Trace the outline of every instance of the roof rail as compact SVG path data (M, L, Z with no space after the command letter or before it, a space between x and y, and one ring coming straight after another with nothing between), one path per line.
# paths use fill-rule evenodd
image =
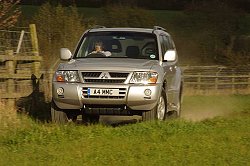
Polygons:
M166 29L162 27L158 26L154 26L154 30L161 30L166 31Z
M99 25L94 25L91 29L106 28L105 26Z

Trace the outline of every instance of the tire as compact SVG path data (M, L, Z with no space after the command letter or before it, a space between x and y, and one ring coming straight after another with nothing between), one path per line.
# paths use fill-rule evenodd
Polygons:
M167 109L166 104L166 95L164 95L164 91L162 91L161 95L158 100L157 105L152 110L143 112L142 115L142 121L149 121L158 120L160 121L165 120L166 116Z
M151 110L147 111L144 111L142 114L142 121L152 121L156 119L156 108L157 106Z
M83 124L95 124L99 122L99 120L100 116L98 115L91 115L83 114L82 116L82 120Z
M61 109L57 107L53 100L52 99L51 106L51 117L52 123L64 124L68 122L69 120L66 113Z
M182 108L181 105L182 101L181 103L182 99L182 94L180 94L179 101L177 105L177 108L176 115L177 113L176 118L179 118L181 116L181 112Z
M180 91L179 95L179 99L178 108L179 109L178 113L178 117L182 116L181 115L182 109L183 95L183 83L181 83Z
M181 115L182 106L181 108L182 100L182 85L180 90L178 103L176 105L177 109L176 107L176 110L168 112L166 116L167 119L175 119L180 117Z

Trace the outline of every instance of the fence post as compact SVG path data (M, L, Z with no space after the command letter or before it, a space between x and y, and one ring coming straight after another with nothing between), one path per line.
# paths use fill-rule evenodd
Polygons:
M47 89L49 89L49 93L47 94L49 94L48 99L51 100L52 98L52 82L54 74L54 71L53 70L49 70L49 74L48 83L49 88Z
M7 61L6 61L5 65L7 72L8 73L10 77L7 80L7 92L10 96L11 97L7 99L7 106L10 108L14 108L15 106L15 99L13 95L14 95L15 89L14 80L15 79L11 78L15 71L14 61L13 60L9 60ZM13 50L6 50L5 53L8 56L13 56L14 54Z
M21 45L22 44L25 31L23 30L22 29L20 36L17 48L16 53L17 55L20 51Z
M232 94L236 93L235 92L235 78L233 74L232 76Z
M35 24L31 24L29 25L31 37L31 41L33 52L35 55L39 55L38 39L37 36L36 28Z
M31 41L33 52L33 53L35 56L39 56L38 38L37 37L36 27L35 24L31 24L29 25L31 37ZM34 75L38 78L40 77L40 69L41 65L40 62L35 61L34 63L33 61L33 71Z
M215 91L218 92L218 85L219 81L217 80L219 80L218 75L218 73L216 73L215 82Z
M235 72L236 74L235 69L232 69L232 74L231 72L232 80L232 87L231 88L232 94L235 94L236 90L235 85Z
M247 89L248 87L248 93L250 93L250 72L247 74L249 75L248 78L248 84Z
M36 61L32 63L32 71L33 73L36 77L38 80L40 77L40 71L41 65L39 61Z
M198 73L198 78L197 79L198 85L197 89L198 88L199 95L201 92L201 73Z

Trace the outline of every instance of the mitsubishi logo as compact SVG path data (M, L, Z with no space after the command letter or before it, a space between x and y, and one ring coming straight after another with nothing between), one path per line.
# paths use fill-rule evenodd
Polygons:
M100 77L98 78L105 79L111 78L111 77L108 72L104 72L100 74L102 75L98 76Z

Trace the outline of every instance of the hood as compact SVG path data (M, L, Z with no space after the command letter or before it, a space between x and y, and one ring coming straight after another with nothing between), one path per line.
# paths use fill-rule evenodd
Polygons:
M121 58L83 58L81 59L73 59L70 61L65 63L61 63L58 68L58 70L92 70L92 71L96 70L103 71L101 70L118 71L142 71L149 70L155 65L159 65L159 62L156 60L139 59Z

